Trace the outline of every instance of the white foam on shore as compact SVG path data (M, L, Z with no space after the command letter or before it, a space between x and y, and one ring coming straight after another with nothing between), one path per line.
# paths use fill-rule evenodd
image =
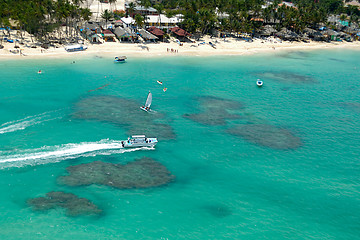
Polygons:
M4 123L0 126L0 134L1 134L23 130L28 127L44 122L53 120L61 118L62 117L57 116L57 117L52 116L55 111L50 111L52 112L46 112L36 115L32 116L28 116L22 119L8 122Z
M122 153L135 151L140 150L151 150L154 148L132 148L130 149L122 147L121 141L118 141L105 139L100 141L94 142L72 143L56 146L45 146L40 148L28 150L24 150L19 153L15 154L11 154L11 152L1 152L0 159L0 169L12 167L22 167L26 165L36 165L59 162L59 161L77 158L80 157L87 157L101 155L119 154Z

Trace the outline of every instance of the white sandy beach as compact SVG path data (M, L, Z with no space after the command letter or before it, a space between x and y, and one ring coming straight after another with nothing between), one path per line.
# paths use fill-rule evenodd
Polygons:
M31 58L54 57L59 58L79 56L89 55L108 56L119 56L123 55L135 57L148 57L171 56L185 55L192 56L230 55L246 55L266 52L270 52L286 50L308 50L319 49L342 48L350 48L360 50L360 41L352 42L333 42L329 43L321 42L311 42L307 43L301 42L291 42L275 40L268 41L257 39L252 42L247 42L232 38L225 39L227 40L204 37L202 40L195 43L185 43L181 46L173 40L169 43L130 43L108 42L101 44L91 44L85 43L88 47L87 51L69 53L65 51L64 47L44 49L40 48L32 48L19 45L22 53L13 53L14 47L14 43L3 43L4 48L0 50L0 58L4 59L23 58ZM216 49L208 45L209 41L216 44Z

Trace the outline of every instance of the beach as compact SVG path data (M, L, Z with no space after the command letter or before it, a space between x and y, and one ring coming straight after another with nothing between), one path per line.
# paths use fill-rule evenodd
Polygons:
M189 56L235 55L248 55L267 52L273 52L287 50L305 50L328 49L346 48L351 49L360 49L360 41L350 42L319 42L315 41L305 42L295 42L283 41L273 38L269 38L269 40L256 39L252 42L248 42L235 38L228 38L224 39L218 38L211 38L208 35L200 40L192 43L182 43L182 47L172 38L169 43L159 42L161 43L130 43L108 42L101 44L91 44L84 42L88 49L84 51L71 53L65 51L64 46L59 46L55 48L44 49L40 47L34 48L19 46L18 51L15 50L14 43L4 43L4 48L0 50L0 58L40 58L49 56L58 58L69 57L76 55L85 55L114 56L123 55L141 57L176 56L180 55ZM216 49L209 45L209 41L215 44ZM22 54L19 53L20 48Z
M84 52L66 53L63 47L40 52L40 48L23 50L26 56L12 55L1 50L0 68L2 76L0 83L0 181L1 239L228 239L357 239L359 235L360 209L359 148L357 144L360 140L359 110L360 92L352 82L360 78L359 53L357 43L322 44L303 43L304 47L296 48L301 43L248 43L227 39L231 42L216 43L216 49L205 43L193 48L191 43L179 47L176 43L162 44L133 44L111 43L92 45ZM120 143L129 136L142 134L158 138L159 142L154 149L123 149ZM145 103L149 90L153 95L152 114L139 109ZM115 55L128 55L126 64L115 64L112 60ZM260 88L256 86L256 79L261 79L265 84ZM215 39L203 39L207 42L215 43Z

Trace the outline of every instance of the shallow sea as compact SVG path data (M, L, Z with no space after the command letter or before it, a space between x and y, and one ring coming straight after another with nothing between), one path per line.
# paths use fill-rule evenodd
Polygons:
M301 51L244 56L129 58L125 64L114 64L112 59L94 56L49 60L0 60L0 239L360 239L360 84L360 51L340 50L322 51ZM171 182L158 187L122 189L96 184L74 187L59 184L58 178L67 174L66 167L97 161L126 164L142 157L149 157L165 166L176 178ZM36 212L28 203L28 199L43 197L50 191L63 191L87 199L103 210L102 214L93 216L69 216L63 208ZM151 134L160 139L155 149L124 150L117 141L127 139L128 134ZM153 93L152 116L138 108L144 103L149 90ZM256 78L265 82L261 89L256 86ZM40 68L43 74L36 74Z

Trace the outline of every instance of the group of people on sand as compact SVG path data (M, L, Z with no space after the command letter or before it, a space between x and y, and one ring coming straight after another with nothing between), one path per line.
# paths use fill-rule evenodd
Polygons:
M170 48L172 49L167 48L167 52L176 53L178 53L178 50L176 49Z

